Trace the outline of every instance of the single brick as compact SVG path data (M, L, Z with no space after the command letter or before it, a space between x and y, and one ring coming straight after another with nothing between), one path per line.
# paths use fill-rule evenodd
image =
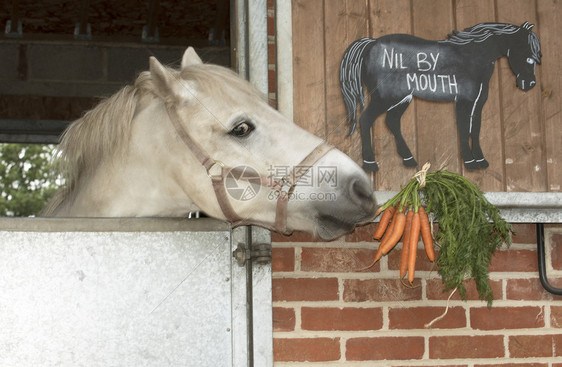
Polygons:
M502 363L501 365L495 364L475 364L474 367L548 367L548 363L510 363L504 364ZM555 367L555 365L552 366Z
M370 279L366 280L350 279L344 281L344 293L343 297L344 301L349 302L380 301L378 302L391 301L402 301L421 300L422 290L419 286L412 288L404 286L399 279Z
M551 327L556 328L562 328L562 306L551 306Z
M518 307L494 307L490 309L486 307L474 308L470 308L470 320L472 329L487 330L510 329L533 328L544 327L544 309L541 307L530 306Z
M293 338L289 339L273 338L273 344L274 360L277 362L322 362L340 360L340 343L339 338Z
M267 19L267 34L270 35L275 35L275 18L272 16L268 16Z
M514 335L509 337L508 347L511 358L545 357L549 357L553 356L553 345L554 341L552 335Z
M440 278L433 278L426 281L427 286L426 293L428 299L433 300L447 300L453 290L445 290L444 284ZM466 296L467 300L480 300L476 287L475 281L471 279L463 282L466 289ZM497 300L502 298L502 285L501 281L489 280L489 283L493 293L493 299ZM460 300L461 298L458 291L450 298L453 300Z
M353 272L371 264L375 254L375 250L356 248L303 248L301 256L301 270L309 272ZM366 271L379 271L380 265L377 263Z
M272 250L272 272L289 272L294 271L295 267L295 250L293 247L287 248L275 248L275 246Z
M513 223L512 226L514 233L512 237L512 243L532 244L536 244L537 237L536 234L536 224L532 223Z
M295 312L294 308L273 307L272 311L273 325L273 330L277 332L289 331L293 331L295 328L296 319Z
M535 273L538 271L537 252L534 250L508 250L504 251L497 251L492 257L489 269L490 272L531 272Z
M339 299L338 288L338 282L337 278L276 278L272 280L272 285L273 301L322 301L337 300Z
M351 361L382 360L399 360L422 359L424 352L424 337L376 337L366 338L352 338L347 341L346 348L346 360Z
M407 307L403 308L389 308L389 329L424 329L426 324L430 322L444 313L446 307ZM440 320L432 324L431 329L444 328L449 329L466 327L466 313L464 307L451 307L447 310L447 314Z
M276 83L275 85L276 79L276 75L275 70L268 70L268 92L271 93L275 93L276 91Z
M327 308L325 307L321 308L303 307L301 311L301 316L302 322L301 327L305 330L348 330L352 331L363 330L377 330L382 328L382 308Z
M560 335L553 335L553 344L554 348L553 353L555 357L562 357L562 334L558 334Z
M490 335L468 336L438 336L429 338L429 357L432 359L445 359L468 358L497 358L505 356L503 337L502 335Z
M550 238L551 256L552 261L552 265L555 270L562 270L562 233L553 233Z
M300 232L296 231L289 235L285 235L274 232L271 233L271 241L274 242L322 242L322 239L314 238L313 235L304 232Z
M506 286L506 297L510 300L545 300L562 299L562 296L555 296L544 289L544 288L538 278L532 278L528 279L508 279ZM549 282L553 282L549 278Z
M378 242L375 242L372 237L378 223L372 223L367 225L358 227L351 233L345 236L345 242L373 242L373 248L378 247Z

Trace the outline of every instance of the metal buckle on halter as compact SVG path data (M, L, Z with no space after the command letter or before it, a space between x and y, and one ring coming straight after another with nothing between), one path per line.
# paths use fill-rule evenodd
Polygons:
M220 161L213 161L212 165L210 165L207 169L207 174L210 179L214 181L222 180L224 177L224 172L225 164ZM212 171L220 170L220 173L213 173L210 171L214 170Z
M291 195L295 188L296 184L292 182L291 178L288 176L284 176L277 185L276 190L279 194L279 198L283 199L287 198ZM286 188L286 190L283 189Z

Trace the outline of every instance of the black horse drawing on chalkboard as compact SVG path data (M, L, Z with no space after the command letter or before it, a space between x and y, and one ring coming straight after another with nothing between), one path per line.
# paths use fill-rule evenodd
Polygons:
M344 53L340 68L340 84L347 112L347 121L350 126L348 137L356 128L358 105L362 112L359 120L362 142L363 168L367 171L377 171L378 167L373 153L370 130L378 116L386 112L386 124L394 135L398 152L403 159L404 165L415 167L417 163L401 133L400 119L414 97L437 101L454 101L462 158L467 169L477 169L489 167L479 143L482 109L487 99L489 82L494 69L495 60L506 55L511 69L516 76L516 86L526 92L535 85L535 64L541 62L540 44L537 35L530 30L534 26L526 22L520 26L500 23L482 23L461 31L455 31L444 40L432 41L405 34L390 34L377 39L362 38L353 42ZM370 96L370 101L364 112L365 104L363 85L367 86L367 92Z

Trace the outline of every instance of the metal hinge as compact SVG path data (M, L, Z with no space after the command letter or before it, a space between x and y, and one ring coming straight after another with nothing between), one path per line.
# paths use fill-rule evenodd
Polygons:
M244 266L249 259L257 263L262 265L270 263L272 260L272 249L271 244L267 243L259 244L254 244L252 250L246 247L245 243L239 243L237 247L233 252L233 256L237 261L240 266Z

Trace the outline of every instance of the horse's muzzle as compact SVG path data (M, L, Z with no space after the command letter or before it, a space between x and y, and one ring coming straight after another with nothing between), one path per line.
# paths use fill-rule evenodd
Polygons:
M528 80L521 78L517 78L516 83L517 87L524 91L527 91L531 89L536 85L536 81L534 79L532 80Z
M342 189L337 193L337 197L332 201L319 201L314 205L318 211L318 235L325 240L333 239L338 237L353 230L355 226L372 220L375 214L377 206L372 186L369 180L364 176L350 176L346 184L342 185Z

